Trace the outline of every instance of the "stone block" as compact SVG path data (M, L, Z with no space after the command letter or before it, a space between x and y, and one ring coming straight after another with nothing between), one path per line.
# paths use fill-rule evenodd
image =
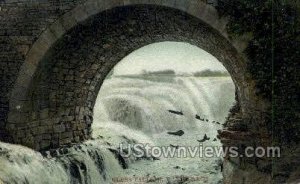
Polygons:
M124 4L124 0L104 0L104 2L102 5L100 2L98 6L104 8L105 10L110 9L116 7L123 6Z
M49 134L43 134L42 137L43 140L51 140L51 135Z
M204 12L205 6L206 6L202 1L198 0L190 0L189 2L189 6L187 10L187 14L188 13L198 18L201 18Z
M211 26L216 29L217 28L216 25L219 19L218 13L217 11L214 7L210 5L206 5L203 11L204 11L202 15L202 20L204 21Z
M68 144L72 142L72 139L67 138L65 139L60 139L59 142L60 145L64 145Z
M99 7L99 4L105 3L104 2L100 0L101 1L88 1L84 3L84 7L86 11L86 13L87 11L89 15L93 15L98 13L103 10L105 10L100 8L102 7Z
M8 120L9 124L20 124L26 122L28 115L28 113L11 113L9 116L7 122Z
M76 8L72 10L72 15L75 19L77 22L81 22L85 20L89 17L89 14L84 7L85 6L77 6Z
M40 125L40 121L38 120L36 121L32 121L27 123L27 126L30 128L38 127Z
M65 131L65 127L62 123L61 125L54 125L53 128L54 133L60 133Z
M42 109L44 110L40 110L39 115L40 119L43 120L48 118L49 116L49 109Z
M175 0L162 0L162 5L173 8L176 8Z
M42 140L39 145L40 145L40 149L43 150L44 149L48 149L49 148L51 144L50 140Z
M124 5L128 5L141 4L149 4L151 0L124 0Z
M70 122L76 119L75 118L74 116L65 116L61 118L61 121Z
M185 12L188 10L190 4L189 1L184 0L186 1L180 0L174 0L175 2L175 6L176 8Z
M62 21L57 20L59 21L57 21L51 25L49 29L50 29L50 31L54 34L56 38L61 38L66 32L66 31L62 23L60 22Z
M65 132L61 133L61 136L59 136L63 139L68 138L73 138L73 132Z
M10 104L10 108L13 109L19 110L20 109L24 106L22 106L23 104L19 101L23 101L28 100L27 89L28 91L28 86L25 85L28 84L31 82L31 77L28 75L24 75L24 79L23 76L18 79L16 83L16 88L12 91L11 95L12 103Z
M32 136L28 136L21 139L23 140L21 141L24 146L27 146L31 148L35 148L36 146L34 139L34 137Z

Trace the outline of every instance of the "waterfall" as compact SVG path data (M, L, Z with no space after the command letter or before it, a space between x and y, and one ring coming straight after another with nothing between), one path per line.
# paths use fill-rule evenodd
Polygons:
M32 183L36 184L41 183L70 183L70 178L66 171L60 163L46 159L39 153L27 148L21 146L13 145L2 143L0 143L0 156L1 154L0 161L0 180L4 183Z
M175 174L198 175L209 177L209 183L218 183L222 177L220 172L215 169L218 165L218 159L192 158L179 159L171 158L161 158L154 161L153 157L135 158L125 158L120 155L120 143L141 143L153 146L185 145L198 146L197 139L201 139L205 133L213 139L216 135L234 101L234 85L230 78L224 77L201 78L193 77L145 77L141 76L134 78L124 78L113 77L106 80L99 93L94 110L94 121L92 127L93 131L92 140L55 150L51 150L41 153L22 146L0 143L0 183L28 183L32 184L49 183L64 184L68 183L95 184L111 184L114 177L147 176L153 175L163 176ZM166 132L184 130L185 134L181 137L170 136ZM167 179L165 183L178 184L180 182ZM205 143L209 144L220 145L218 141ZM197 119L196 115L204 119L204 121ZM180 113L171 113L175 111Z
M64 148L47 153L48 155L44 157L41 153L32 150L21 146L0 143L1 150L0 153L0 181L7 183L28 183L32 184L49 183L59 183L57 184L75 183L90 184L109 183L113 177L121 176L122 169L115 156L100 144L94 141L87 141L86 143L68 148Z
M228 112L234 101L234 86L230 77L206 77L202 78L192 77L169 77L167 81L163 76L159 81L158 77L139 77L135 78L119 78L117 77L108 79L103 85L99 94L95 107L95 118L93 126L101 123L106 116L105 122L117 122L150 135L156 133L173 130L182 129L199 129L210 133L216 136L216 129L221 129L220 125L212 123L212 121L216 122L223 123ZM195 118L196 114L202 118L211 122L204 125ZM182 111L184 115L180 116L171 113L167 110Z

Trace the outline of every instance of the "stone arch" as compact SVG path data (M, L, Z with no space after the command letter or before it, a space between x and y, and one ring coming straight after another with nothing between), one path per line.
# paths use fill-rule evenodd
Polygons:
M79 142L89 138L92 119L93 104L103 80L113 66L129 53L141 47L154 42L165 41L181 41L190 43L203 49L212 54L223 63L230 73L237 87L239 104L244 112L258 105L259 101L253 93L254 85L248 77L245 61L241 53L244 43L240 42L229 41L225 29L227 19L219 19L215 9L199 0L182 1L178 0L146 1L122 1L116 0L114 1L89 1L77 7L60 18L43 33L31 48L23 65L10 100L10 110L7 127L15 143L19 143L39 150L58 147L73 142ZM79 60L70 52L76 53L76 51L89 48L88 43L94 46L93 39L81 38L80 34L84 34L84 29L93 32L94 27L88 27L93 23L101 27L100 31L107 39L112 38L112 43L118 39L123 40L117 45L113 45L104 41L96 44L97 48L101 46L100 51L85 51L91 56L98 57L99 63L88 63L82 68L78 64ZM168 15L169 19L160 20L162 26L146 27L153 24L144 22L133 23L128 19L113 26L113 21L109 15L118 16L118 11L125 11L126 16L132 17L140 15L127 13L125 8L132 8L143 9L144 6L153 10L155 16L145 13L144 18L154 21L158 18L164 19L162 15ZM67 64L60 61L66 61L63 55L72 56L75 62L71 68L71 61ZM137 36L130 35L130 30L117 30L130 25L136 28L132 30ZM80 44L82 40L84 45L68 50L64 45ZM73 78L67 79L67 69L72 69L71 74ZM67 89L69 83L74 83L74 87ZM86 55L82 58L91 61L90 57ZM143 26L145 32L137 31ZM112 26L110 30L102 25ZM76 86L80 87L79 91L74 90ZM54 82L62 83L59 85L53 85ZM49 85L52 89L42 88ZM49 75L42 76L49 70ZM75 67L82 72L77 73ZM56 58L54 53L60 53ZM112 30L113 34L106 34ZM119 15L118 19L124 17ZM53 64L54 60L59 62ZM63 75L61 79L58 75ZM114 49L113 53L110 49ZM109 58L109 62L105 62Z
M64 35L68 31L81 22L98 13L116 7L140 4L144 4L164 6L180 10L198 18L212 27L227 39L226 25L227 23L227 18L219 18L216 9L212 6L207 4L200 0L189 0L185 1L177 0L160 0L156 1L148 0L137 0L133 1L127 0L90 0L76 7L72 10L65 14L57 20L44 31L35 42L27 54L25 61L20 71L14 88L12 92L10 106L12 110L19 106L16 101L20 101L25 100L25 95L28 87L35 72L39 62L52 45ZM231 42L236 49L241 52L245 49L247 43L244 41L236 40Z

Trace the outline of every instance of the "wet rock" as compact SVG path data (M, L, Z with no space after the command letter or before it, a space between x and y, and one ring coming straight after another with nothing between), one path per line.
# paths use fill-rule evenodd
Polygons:
M169 135L180 136L184 135L185 132L182 130L178 130L180 131L172 132L167 132Z
M197 119L201 121L205 121L205 119L200 117L200 116L196 114L195 117Z
M128 167L128 163L121 155L120 151L115 149L109 148L107 149L112 152L117 160L118 160L123 169L127 169Z
M211 139L205 134L203 138L204 139L198 140L197 141L201 143L202 143Z
M182 111L179 111L169 110L167 111L173 114L180 115L182 115L180 116L184 115Z
M170 146L176 149L180 148L179 147L178 145L174 145L170 144Z

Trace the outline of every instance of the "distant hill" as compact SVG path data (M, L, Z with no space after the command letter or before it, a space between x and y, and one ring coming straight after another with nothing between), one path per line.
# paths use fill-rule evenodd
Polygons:
M230 76L230 74L228 72L224 71L213 71L208 69L203 71L197 72L196 71L193 75L193 76L198 77L217 77Z
M175 76L176 74L176 72L172 70L167 70L153 71L145 71L145 69L142 73L142 75L145 75L143 76L148 75L162 75Z

